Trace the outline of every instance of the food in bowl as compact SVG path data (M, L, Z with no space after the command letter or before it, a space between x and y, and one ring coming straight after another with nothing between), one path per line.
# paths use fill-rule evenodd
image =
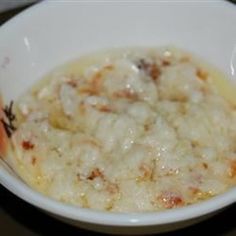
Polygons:
M6 159L10 166L32 187L42 193L57 200L87 208L116 212L133 212L158 211L185 206L207 199L224 192L236 184L236 111L234 95L227 90L231 85L219 76L193 56L183 51L167 47L154 49L142 48L113 50L88 56L59 67L47 75L16 101L4 110L3 126L12 144ZM220 90L216 83L224 84ZM2 144L1 153L6 145Z

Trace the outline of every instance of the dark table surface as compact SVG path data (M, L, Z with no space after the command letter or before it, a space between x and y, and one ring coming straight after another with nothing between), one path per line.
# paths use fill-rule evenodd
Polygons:
M13 236L17 235L32 236L43 236L52 235L57 232L59 232L63 235L71 236L74 235L99 235L94 233L80 229L67 225L52 218L30 205L16 197L3 187L0 184L0 236ZM184 229L170 233L163 234L163 236L192 235L205 235L206 233L210 235L229 236L236 236L236 203L206 221ZM24 7L5 12L0 14L0 25L16 14L25 9Z

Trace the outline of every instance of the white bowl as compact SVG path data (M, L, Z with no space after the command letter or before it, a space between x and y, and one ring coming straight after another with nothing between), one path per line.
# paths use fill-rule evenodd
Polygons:
M48 71L58 65L92 51L104 48L131 46L158 46L172 44L198 54L228 74L229 78L235 78L236 68L236 30L234 22L236 22L236 6L224 1L111 1L45 1L25 11L11 20L0 28L0 89L6 103L17 98L27 88ZM2 163L0 167L0 183L21 198L54 216L72 224L82 227L102 232L134 234L160 232L172 230L194 223L227 206L236 201L236 189L234 188L223 194L206 201L186 207L154 213L110 213L81 208L61 203L48 198L31 189L25 184L6 166Z

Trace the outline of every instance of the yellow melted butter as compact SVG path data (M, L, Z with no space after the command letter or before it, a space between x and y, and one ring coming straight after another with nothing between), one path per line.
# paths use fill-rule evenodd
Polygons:
M214 67L207 66L206 69L210 75L212 79L212 84L216 89L219 94L220 95L222 96L228 101L234 105L236 105L236 84L228 78L227 77L225 74L217 69L212 68Z

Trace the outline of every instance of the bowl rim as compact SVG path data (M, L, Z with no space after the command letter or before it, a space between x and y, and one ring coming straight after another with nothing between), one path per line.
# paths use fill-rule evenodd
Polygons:
M112 226L146 226L168 224L188 220L212 213L236 202L236 186L224 193L202 202L179 208L156 212L121 213L100 211L92 209L88 209L63 203L52 199L34 190L19 179L10 174L2 164L3 160L0 160L0 183L6 188L20 198L31 204L48 212L65 218L88 223ZM43 9L48 4L52 4L51 0L46 0L33 5L3 24L0 28L0 32L12 27L25 17L33 15L34 11ZM216 2L216 3L226 7L235 7L232 3L221 0ZM111 0L107 2L112 2L115 0ZM210 2L209 0L204 2ZM68 1L67 4L71 1ZM197 2L193 0L191 1Z
M131 213L107 212L86 208L82 208L77 206L66 204L50 198L34 190L21 180L11 175L1 164L0 169L0 181L3 186L20 198L31 204L48 212L68 219L77 220L84 222L103 225L116 226L142 226L159 225L173 223L188 220L212 213L236 202L236 187L233 188L224 193L202 202L179 208L156 212L143 212Z

